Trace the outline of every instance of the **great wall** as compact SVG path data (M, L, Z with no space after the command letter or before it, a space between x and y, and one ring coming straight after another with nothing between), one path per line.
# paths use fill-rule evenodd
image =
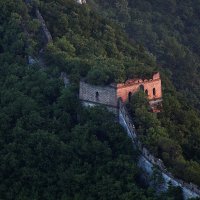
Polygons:
M153 156L142 144L138 139L137 134L137 133L134 127L135 127L123 102L120 101L119 106L119 122L125 129L128 135L131 139L134 145L138 148L141 153L138 163L139 167L141 167L145 172L151 176L153 172L153 168L156 166L160 171L164 180L163 188L164 192L168 187L170 182L173 186L178 186L182 188L183 192L183 195L185 199L200 197L200 189L198 186L191 183L189 184L181 180L176 178L169 172L167 170L165 166L161 160Z
M131 139L135 148L137 148L141 153L140 158L139 156L138 166L143 169L146 174L150 177L152 175L154 167L157 167L162 175L164 182L162 186L162 191L166 191L170 183L174 186L178 186L182 188L184 198L186 199L200 197L200 188L192 183L189 184L181 180L174 177L167 169L161 159L154 157L142 144L138 139L134 124L126 108L126 102L129 101L130 96L142 88L142 89L146 94L153 112L159 112L156 106L162 104L162 91L160 73L155 73L151 79L147 80L137 79L129 80L124 83L120 84L113 84L106 86L99 86L91 85L82 81L80 83L79 97L82 102L84 106L90 107L98 105L102 105L107 107L113 113L118 116L118 121L124 128Z
M160 73L154 74L153 78L149 80L145 79L146 80L139 79L129 80L125 83L121 84L112 84L109 86L104 87L91 85L82 81L80 83L79 97L82 102L84 106L89 106L103 105L107 107L111 112L115 113L118 117L118 121L124 128L131 139L135 148L137 148L141 153L140 158L139 156L138 166L144 170L147 174L152 175L154 167L157 167L160 171L165 181L163 186L163 190L167 190L170 182L174 186L178 186L182 188L183 192L184 199L188 199L193 198L200 197L200 189L198 186L191 183L189 184L181 180L176 178L169 172L167 170L163 162L159 159L153 156L142 144L138 139L134 124L131 119L125 105L126 101L129 100L130 96L140 88L143 86L142 90L143 89L147 96L151 107L153 112L158 112L157 107L162 101L162 91L160 75ZM46 44L53 42L52 37L40 12L39 9L36 9L36 15L41 25L42 30L44 35L46 39ZM62 72L60 77L63 81L66 88L69 83L69 81L65 72ZM86 0L76 0L77 3L82 4L86 3ZM31 3L32 0L25 0L26 5L27 4ZM128 86L132 84L131 88Z

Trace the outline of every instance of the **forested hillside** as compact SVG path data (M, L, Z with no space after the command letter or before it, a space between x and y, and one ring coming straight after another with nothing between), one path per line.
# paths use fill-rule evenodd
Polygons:
M200 108L199 103L200 96L199 89L200 83L199 79L200 45L200 22L199 24L200 17L199 13L200 5L200 0L168 0L164 1L160 0L112 0L108 1L98 0L89 0L89 1L97 11L103 11L103 14L107 16L124 27L131 39L145 46L147 50L155 55L159 64L171 74L173 82L178 89L184 94L188 101L199 108Z
M170 0L163 1L161 0L112 0L108 1L96 0L88 0L89 4L100 14L116 23L126 31L130 39L137 44L144 45L148 52L152 53L155 57L160 71L163 71L162 78L164 86L163 112L159 114L157 118L149 112L146 104L142 99L141 95L137 96L135 100L141 102L137 104L133 101L129 107L139 132L141 133L141 138L146 145L151 149L154 154L162 158L165 162L177 176L200 184L200 179L199 175L200 170L199 163L200 148L199 144L200 136L199 103L200 97L199 92L200 84L199 80L200 42L200 14L199 16L200 0L180 0L182 1ZM169 79L171 80L175 88L171 87ZM167 80L163 75L168 76Z
M81 7L70 0L37 2L27 6L22 0L5 0L0 2L0 143L0 199L7 200L15 199L19 200L42 199L81 199L150 199L182 199L181 190L170 188L168 192L159 196L151 189L141 189L138 179L141 173L136 165L137 157L137 152L133 151L131 142L122 129L115 121L114 116L101 107L89 110L82 108L77 97L78 80L81 76L96 84L105 84L113 81L124 80L128 76L148 75L154 70L155 62L140 46L131 44L121 30L110 22L100 17L87 7ZM40 7L42 13L53 36L54 43L45 47L39 21L35 18L34 6ZM61 70L66 72L70 75L71 84L67 89L59 78ZM38 58L39 62L33 65L27 65L27 59L29 55ZM41 58L41 48L44 52Z

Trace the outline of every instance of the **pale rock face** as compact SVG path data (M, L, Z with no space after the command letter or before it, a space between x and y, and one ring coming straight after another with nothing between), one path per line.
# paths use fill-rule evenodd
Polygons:
M75 0L78 2L76 3L82 4L86 3L86 0Z

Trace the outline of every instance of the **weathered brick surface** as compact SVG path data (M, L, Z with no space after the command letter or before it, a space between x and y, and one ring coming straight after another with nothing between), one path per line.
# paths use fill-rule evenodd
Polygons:
M86 101L91 103L107 105L108 106L117 107L118 105L118 99L121 98L123 102L125 102L129 100L129 96L134 94L136 92L142 87L145 90L143 91L149 94L147 96L150 101L163 98L162 97L162 92L160 75L161 74L158 73L154 74L152 79L148 80L136 79L129 80L122 84L113 84L109 86L96 86L88 84L84 82L80 82L80 90L79 97L82 101Z
M108 86L106 86L104 87L91 85L84 82L80 82L80 87L79 98L84 101L92 102L98 104L102 104L104 105L117 107L116 89L116 88ZM98 98L96 95L98 91Z
M159 73L157 73L153 75L153 79L147 80L137 79L133 80L129 80L124 84L117 84L117 96L118 98L121 97L122 101L125 102L129 99L129 94L131 94L131 95L138 91L142 86L144 90L144 91L149 94L147 96L149 100L157 99L162 98L162 94L161 81ZM154 93L153 91L154 89Z

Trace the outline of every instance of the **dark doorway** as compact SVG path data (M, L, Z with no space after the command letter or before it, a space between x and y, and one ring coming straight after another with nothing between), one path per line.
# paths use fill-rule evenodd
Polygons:
M143 91L144 91L144 86L142 85L140 85L140 90Z
M148 97L148 90L146 88L145 93Z
M156 94L156 90L157 89L153 88L153 93L154 97Z

